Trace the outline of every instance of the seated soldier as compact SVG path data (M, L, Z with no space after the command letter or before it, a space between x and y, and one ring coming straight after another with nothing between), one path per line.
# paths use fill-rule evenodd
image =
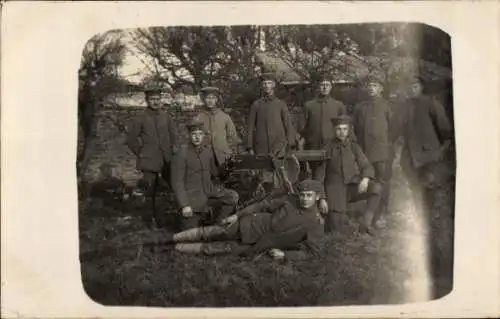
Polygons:
M319 255L323 244L324 227L322 218L319 211L317 202L324 193L323 187L319 182L311 180L304 180L297 185L298 195L288 195L273 199L263 201L249 206L222 220L220 225L215 225L191 229L168 236L166 242L174 242L176 251L187 253L201 253L209 255L227 253L239 255L251 255L269 251L274 258L296 260L311 258ZM215 242L203 243L211 240Z
M381 185L374 180L375 175L374 169L359 146L352 140L350 132L351 120L349 116L343 115L332 120L335 132L335 138L327 147L327 153L328 159L321 164L315 172L314 179L324 183L329 211L327 218L326 225L327 231L331 230L338 213L346 213L348 203L358 201L363 199L367 199L366 209L364 213L364 220L363 227L366 232L371 233L371 229L372 219L378 207L380 201Z
M182 230L197 227L203 222L207 222L211 219L207 213L209 212L209 207L220 208L215 219L220 220L230 215L233 211L239 199L238 195L235 191L227 189L212 182L212 178L219 173L215 165L212 148L204 141L205 133L203 127L203 123L198 121L192 121L186 125L189 132L189 144L182 147L173 157L171 169L171 184L174 191L177 202L180 207L183 218L181 225Z

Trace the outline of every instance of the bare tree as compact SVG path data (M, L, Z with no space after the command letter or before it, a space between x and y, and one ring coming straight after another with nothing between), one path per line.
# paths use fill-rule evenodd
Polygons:
M269 50L282 58L286 64L301 76L304 81L315 81L318 75L324 72L329 72L339 81L347 80L358 77L360 69L357 59L358 47L357 43L351 39L347 33L337 26L333 25L292 25L288 26L269 26L265 28L266 40Z
M229 82L240 81L245 81L252 75L254 52L258 46L257 27L253 26L216 26L212 27L155 27L144 29L140 29L135 32L135 44L138 50L155 60L157 77L166 82L172 87L189 85L195 91L199 90L203 85L214 84L221 86L223 90L229 89Z

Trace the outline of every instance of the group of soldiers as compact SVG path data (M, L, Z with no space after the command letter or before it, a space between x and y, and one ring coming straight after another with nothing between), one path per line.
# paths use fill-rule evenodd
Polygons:
M364 199L366 203L360 228L368 234L383 226L383 217L388 209L389 187L397 140L402 139L403 145L400 163L413 191L422 195L423 210L430 209L432 191L446 181L444 159L452 143L452 126L442 105L422 94L423 84L417 75L408 79L409 96L402 104L394 105L383 98L384 80L379 74L369 74L362 85L367 97L350 111L343 103L331 97L332 79L326 74L318 81L317 96L303 105L304 114L297 127L293 126L287 105L275 95L278 80L274 73L263 73L261 77L262 96L251 105L248 120L248 136L243 147L250 155L283 156L296 148L325 151L326 159L307 163L308 176L294 186L296 191L269 198L240 209L238 205L240 195L235 191L224 187L217 179L225 168L225 163L242 143L232 119L221 107L221 91L215 87L205 87L200 92L204 106L186 126L187 143L179 143L175 121L161 109L161 90L152 89L145 92L147 109L133 121L128 132L127 145L137 157L137 167L143 173L151 214L145 213L146 221L155 228L158 220L158 214L155 202L159 182L167 182L173 191L181 217L181 232L174 234L163 233L163 242L174 243L175 250L191 253L233 253L241 255L257 254L268 252L276 259L308 258L319 254L324 234L336 227L338 217L349 213L349 203Z

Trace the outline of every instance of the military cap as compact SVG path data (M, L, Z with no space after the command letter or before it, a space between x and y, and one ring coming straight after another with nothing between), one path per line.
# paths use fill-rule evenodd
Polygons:
M260 76L261 81L264 81L269 80L277 82L278 80L278 78L275 73L267 72L266 73L262 73Z
M322 183L316 180L307 179L298 183L296 188L299 192L312 191L313 191L320 194L323 192L323 187Z
M147 84L144 89L144 93L146 96L155 94L159 94L158 95L162 93L162 88L158 85L151 84Z
M186 127L189 132L191 132L196 130L200 130L204 131L204 123L201 121L195 119L190 121L186 124Z
M212 93L219 94L220 94L220 92L219 88L210 86L206 86L208 87L203 87L200 91L202 94L207 95Z
M336 117L331 120L334 127L335 126L343 124L351 124L352 121L350 116L346 115L341 115Z
M317 82L318 84L325 81L332 82L333 82L333 78L331 74L326 72L325 72L321 74L317 77Z

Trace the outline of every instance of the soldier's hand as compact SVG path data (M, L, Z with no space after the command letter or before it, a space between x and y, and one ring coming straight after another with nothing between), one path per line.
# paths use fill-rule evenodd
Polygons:
M326 200L324 199L320 199L319 204L319 209L321 214L327 214L328 212L328 204Z
M229 225L235 223L238 219L238 215L234 214L233 214L221 220L221 224L224 225Z
M361 180L361 181L358 186L358 189L359 193L365 193L367 191L369 182L369 178L365 177Z
M285 255L285 254L282 250L273 248L269 250L269 255L274 259L279 260L284 259Z
M191 217L193 216L193 212L191 207L190 206L186 206L182 208L182 213L183 217Z
M303 150L305 145L305 139L301 136L299 135L297 139L297 146L298 150Z

